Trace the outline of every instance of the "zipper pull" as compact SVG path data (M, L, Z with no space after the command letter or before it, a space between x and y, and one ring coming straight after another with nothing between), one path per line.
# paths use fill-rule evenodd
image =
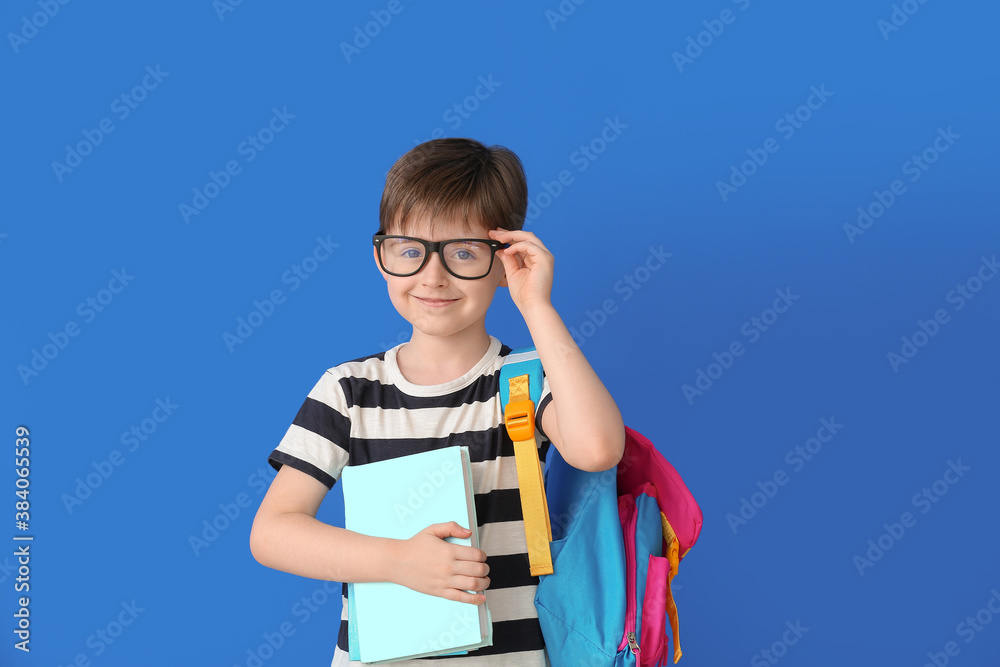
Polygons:
M633 654L640 654L640 648L636 640L635 632L629 632L627 635L627 639L630 650Z

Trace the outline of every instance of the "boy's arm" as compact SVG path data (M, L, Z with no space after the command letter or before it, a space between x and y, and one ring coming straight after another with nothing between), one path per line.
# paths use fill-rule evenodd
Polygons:
M591 471L607 470L617 464L623 452L625 435L622 416L613 399L578 347L551 302L554 258L533 233L522 231L492 230L490 236L511 246L498 252L505 268L506 280L512 299L524 318L548 379L552 398L542 416L542 428L568 464L582 470Z
M617 464L621 458L624 446L624 426L621 414L614 401L570 335L558 314L554 309L526 316L525 319L549 382L552 398L542 415L542 429L568 463L581 470L592 471L607 470Z
M407 540L376 538L326 524L316 519L315 515L328 490L326 486L307 474L286 465L279 470L262 502L254 520L250 538L250 547L255 558L263 565L309 578L352 583L386 581L403 585L414 590L457 601L480 604L486 596L465 592L485 590L489 584L485 555L481 550L447 542L443 538L451 536L466 538L470 532L455 523L433 525Z

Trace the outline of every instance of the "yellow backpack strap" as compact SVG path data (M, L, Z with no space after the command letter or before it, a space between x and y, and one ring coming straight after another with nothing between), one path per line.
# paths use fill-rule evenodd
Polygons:
M553 574L553 567L550 546L552 534L544 486L544 479L534 434L535 406L530 397L529 384L529 375L523 374L509 379L509 399L504 409L505 427L514 444L516 466L529 559L530 571L533 576Z
M679 566L679 542L676 535L665 514L661 513L661 518L664 540L667 545L667 556L669 564L669 572L667 577L666 600L666 610L674 640L674 664L678 662L682 655L679 634L679 618L677 608L672 593L671 584L673 577L677 574Z

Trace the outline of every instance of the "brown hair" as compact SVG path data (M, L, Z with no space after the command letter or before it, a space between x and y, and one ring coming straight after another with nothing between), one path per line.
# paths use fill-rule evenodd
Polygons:
M415 147L401 157L388 172L380 207L380 233L402 230L403 226L415 216L428 217L432 225L436 220L461 221L469 225L484 224L488 227L518 230L523 227L527 205L527 186L522 164L517 155L505 147L496 145L487 147L475 140L463 138L444 138L425 142Z

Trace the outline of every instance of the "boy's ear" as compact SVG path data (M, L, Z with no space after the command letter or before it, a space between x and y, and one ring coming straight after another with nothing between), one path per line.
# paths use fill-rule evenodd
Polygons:
M385 280L387 275L383 272L378 259L378 249L373 246L373 259L375 263L377 268Z
M503 287L508 287L505 265L503 263L499 258L495 258L500 262L500 266L501 276L498 286Z

